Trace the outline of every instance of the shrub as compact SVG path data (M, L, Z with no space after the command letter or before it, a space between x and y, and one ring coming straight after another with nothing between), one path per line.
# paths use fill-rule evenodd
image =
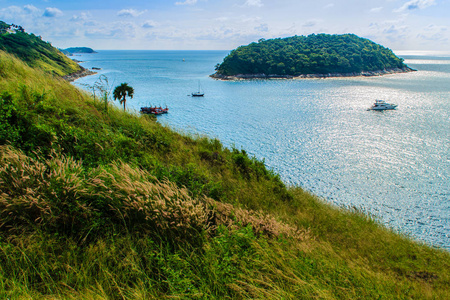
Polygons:
M10 142L15 143L20 137L20 133L18 129L14 124L16 123L17 113L16 107L13 102L13 98L10 93L4 92L0 97L0 144L5 144L6 142Z
M38 229L70 235L92 232L101 233L112 227L130 230L138 230L143 233L159 234L168 238L190 240L196 238L209 230L208 217L210 213L203 201L191 198L186 189L182 189L169 182L160 182L146 171L135 168L123 163L114 163L106 167L99 167L86 172L83 168L81 162L54 153L52 157L42 162L33 159L10 147L0 146L0 224L0 228L9 232L28 231Z

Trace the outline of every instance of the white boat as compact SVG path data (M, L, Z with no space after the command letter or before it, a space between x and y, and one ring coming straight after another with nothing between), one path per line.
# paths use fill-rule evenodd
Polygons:
M376 100L374 104L368 109L371 110L392 110L396 108L397 106L396 104L392 104L388 103L383 100Z
M204 95L205 94L201 91L200 82L198 84L198 91L191 94L192 97L203 97Z

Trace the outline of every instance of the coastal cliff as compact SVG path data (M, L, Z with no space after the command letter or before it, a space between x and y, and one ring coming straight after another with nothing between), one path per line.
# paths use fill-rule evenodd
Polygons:
M48 42L43 41L41 36L37 36L31 33L27 33L23 27L15 25L10 25L0 21L0 29L4 28L8 28L8 30L3 29L0 33L0 50L13 55L17 57L32 67L41 69L49 73L59 76L65 76L69 74L81 72L81 67Z

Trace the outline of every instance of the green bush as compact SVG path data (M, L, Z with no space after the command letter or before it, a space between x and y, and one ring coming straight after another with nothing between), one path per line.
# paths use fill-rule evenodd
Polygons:
M16 125L17 123L17 112L16 107L13 102L13 96L7 92L4 92L0 97L0 144L12 143L16 143L20 138L20 132Z

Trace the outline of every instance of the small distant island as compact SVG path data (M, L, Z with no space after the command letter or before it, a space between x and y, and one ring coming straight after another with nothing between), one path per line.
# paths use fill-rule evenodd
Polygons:
M72 56L75 54L90 54L97 53L96 51L91 48L87 47L69 47L71 48L62 49L58 48L58 50L65 54L67 56Z
M374 76L415 71L404 64L403 59L396 56L391 50L369 40L353 34L334 35L326 34L312 34L308 36L297 36L267 40L263 39L245 46L241 46L231 51L229 55L225 57L222 63L216 65L215 72L211 77L224 80L251 79L290 78L317 78L363 76Z
M64 53L79 54L84 53L82 54L91 53L98 53L91 48L87 47L71 47L69 48L63 49Z

